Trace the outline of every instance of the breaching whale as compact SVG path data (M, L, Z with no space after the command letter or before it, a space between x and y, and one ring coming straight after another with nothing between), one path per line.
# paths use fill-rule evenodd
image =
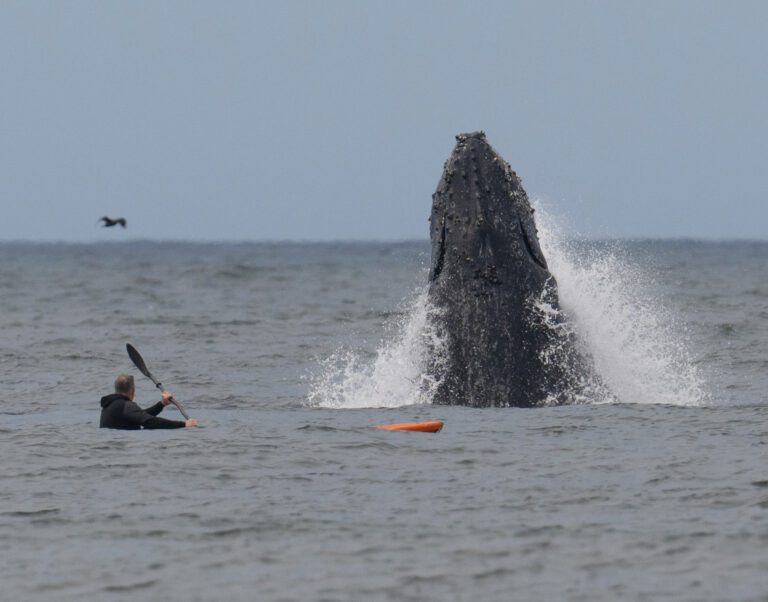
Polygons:
M573 337L563 320L559 307L557 286L540 247L532 209L519 177L487 141L483 131L456 135L457 144L445 165L433 199L430 221L432 251L428 295L438 336L443 342L439 355L430 361L430 370L437 384L433 399L434 403L476 406L506 406L525 407L573 402L583 376L582 359L575 350Z

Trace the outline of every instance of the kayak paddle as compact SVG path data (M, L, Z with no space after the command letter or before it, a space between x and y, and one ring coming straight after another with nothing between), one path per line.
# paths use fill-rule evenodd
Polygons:
M147 368L145 363L142 357L136 349L131 344L127 344L126 347L128 354L131 360L141 373L150 379L161 392L163 391L162 385L150 372ZM180 403L171 397L171 402L175 405L184 417L185 419L189 420L190 418Z

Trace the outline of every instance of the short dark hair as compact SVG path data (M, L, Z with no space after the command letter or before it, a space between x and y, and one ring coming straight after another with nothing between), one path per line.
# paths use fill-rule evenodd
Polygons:
M127 395L134 391L135 389L134 379L132 375L124 374L120 374L116 379L114 385L115 393L123 394Z

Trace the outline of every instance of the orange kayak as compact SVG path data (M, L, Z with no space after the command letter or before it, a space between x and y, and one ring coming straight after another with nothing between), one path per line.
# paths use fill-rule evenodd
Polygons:
M443 421L436 420L434 421L417 422L407 423L400 423L377 425L373 427L379 429L405 431L432 432L432 433L439 432L443 426Z

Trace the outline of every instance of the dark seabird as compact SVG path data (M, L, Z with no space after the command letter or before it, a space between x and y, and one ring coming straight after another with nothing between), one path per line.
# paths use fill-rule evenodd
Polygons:
M99 219L104 222L103 227L111 227L115 226L119 224L124 228L126 228L127 222L125 218L119 218L113 219L105 216Z

